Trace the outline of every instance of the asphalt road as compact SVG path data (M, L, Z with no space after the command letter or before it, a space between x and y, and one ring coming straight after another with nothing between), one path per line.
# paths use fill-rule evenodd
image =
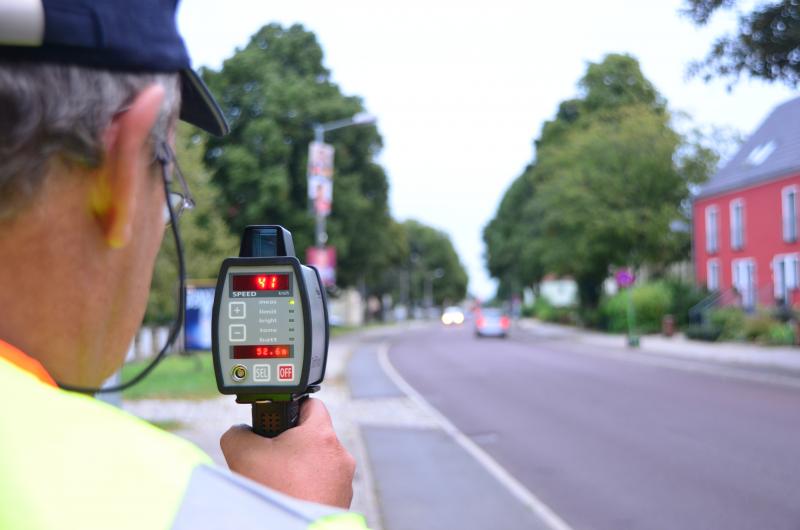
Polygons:
M743 529L800 530L800 388L733 378L707 371L686 370L643 361L623 349L602 349L520 331L509 339L476 339L467 326L460 328L433 327L393 338L389 358L400 374L431 403L576 530L670 529Z

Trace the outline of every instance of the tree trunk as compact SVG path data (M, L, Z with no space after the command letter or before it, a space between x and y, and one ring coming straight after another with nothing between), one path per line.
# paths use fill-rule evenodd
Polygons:
M601 276L595 275L587 275L576 278L578 292L579 302L581 309L595 309L598 307L602 293L603 282L605 281L605 275Z

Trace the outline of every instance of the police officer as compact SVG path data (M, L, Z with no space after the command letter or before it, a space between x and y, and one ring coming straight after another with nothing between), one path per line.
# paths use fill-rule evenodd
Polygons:
M365 528L360 516L344 512L351 500L354 462L335 436L328 413L320 401L310 399L303 405L299 426L273 439L261 438L242 426L230 429L220 441L231 472L213 466L207 456L193 446L86 395L62 388L95 388L122 365L127 348L143 316L156 255L165 232L165 220L175 221L186 202L178 197L186 191L171 151L178 117L218 136L227 132L227 124L212 96L191 68L185 46L175 26L175 0L0 0L0 529L217 528L238 529Z

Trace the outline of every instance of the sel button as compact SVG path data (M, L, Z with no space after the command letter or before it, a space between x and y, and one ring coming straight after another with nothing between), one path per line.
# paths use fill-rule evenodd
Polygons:
M270 378L270 365L264 364L257 364L253 366L253 380L256 382L269 382Z

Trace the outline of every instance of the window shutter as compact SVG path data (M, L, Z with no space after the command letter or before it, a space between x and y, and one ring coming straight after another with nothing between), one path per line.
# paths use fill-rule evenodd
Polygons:
M710 206L705 208L705 222L706 244L706 252L712 253L717 251L717 216L716 207Z
M783 258L775 257L772 264L773 273L773 277L774 295L775 299L780 299L783 294L783 276L781 273L781 266L783 263Z
M790 240L789 237L789 195L788 190L784 190L782 194L782 235L785 242Z
M786 289L793 289L797 288L797 272L798 258L795 254L794 256L785 257L786 283Z

